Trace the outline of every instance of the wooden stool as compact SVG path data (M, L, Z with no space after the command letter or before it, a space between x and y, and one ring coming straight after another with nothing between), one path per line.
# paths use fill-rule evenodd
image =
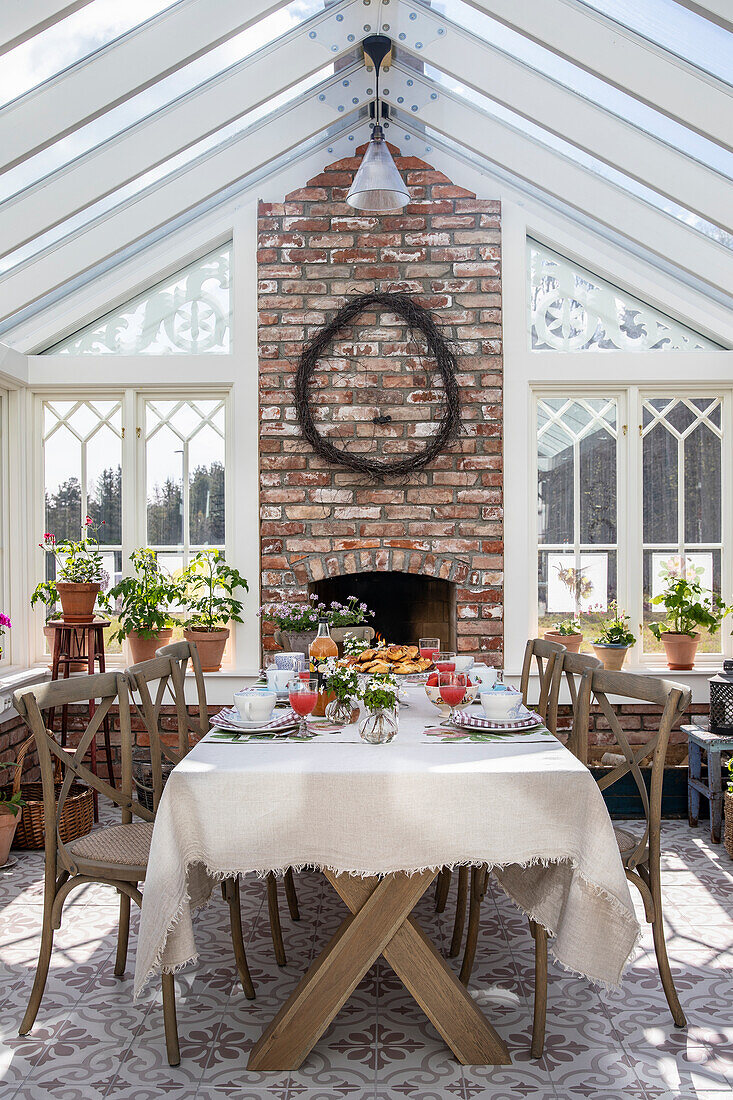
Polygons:
M723 793L721 759L721 751L733 751L733 738L711 733L703 724L681 726L688 739L689 774L688 783L688 813L690 826L698 825L700 801L700 794L710 801L711 838L714 843L720 843L721 839L723 808ZM702 754L704 750L707 755L707 775L705 782L702 778Z
M105 672L104 630L111 625L108 619L96 617L86 622L72 623L62 620L51 620L46 625L54 629L54 639L51 670L52 680L67 679L75 665L85 664L87 673ZM115 788L109 716L107 714L102 723L108 779L111 786ZM66 746L68 723L68 707L64 705L61 709L61 745ZM96 775L96 737L90 743L90 770ZM48 728L53 731L55 708L50 708L48 715ZM98 794L94 791L94 820L98 822ZM89 716L91 721L95 710L95 702L89 701Z

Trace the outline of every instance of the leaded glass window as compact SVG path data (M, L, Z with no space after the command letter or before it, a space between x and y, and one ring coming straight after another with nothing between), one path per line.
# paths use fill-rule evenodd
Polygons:
M618 350L627 351L681 351L720 350L719 345L617 287L533 240L528 240L529 302L529 323L532 349L540 351Z
M44 354L59 355L132 355L227 354L231 352L231 288L230 283L231 243L227 243L107 314L102 318L48 349Z
M669 577L682 576L699 580L704 588L721 594L722 520L722 409L719 397L682 398L656 395L642 401L643 539L644 651L661 652L663 647L649 632L647 623L663 618L663 608L651 604L651 599L662 592ZM699 653L720 653L722 645L720 632L714 636L702 633Z
M618 408L615 398L600 396L575 397L547 396L537 400L537 519L539 632L550 629L555 622L581 615L584 631L588 637L617 594L617 474Z

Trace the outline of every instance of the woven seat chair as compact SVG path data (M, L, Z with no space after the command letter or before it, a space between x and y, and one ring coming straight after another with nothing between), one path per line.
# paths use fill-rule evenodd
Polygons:
M554 642L536 638L527 640L520 680L520 688L524 705L535 711L554 734L557 720L557 699L551 707L551 694L557 659L567 652L565 647ZM463 867L458 869L458 881L453 932L448 953L449 957L457 957L460 951L469 903L469 867ZM450 868L443 868L436 879L435 907L437 912L444 911L450 887L452 874ZM540 684L539 701L535 706L528 702L529 689L533 660L537 666ZM473 931L469 926L469 935Z
M577 690L573 718L573 744L581 744L589 725L591 697L594 697L616 738L625 760L598 781L600 789L605 790L628 774L632 775L640 795L644 812L645 827L641 838L626 829L613 827L627 879L641 892L646 919L652 926L654 944L661 981L675 1025L681 1028L687 1024L673 981L665 945L661 890L661 825L662 791L666 753L672 728L681 720L690 703L691 691L683 685L654 677L590 668L583 673ZM658 728L642 746L631 746L608 696L655 704L662 708ZM543 1053L547 998L547 930L534 922L530 922L535 943L535 991L532 1045L532 1057L539 1058ZM486 887L487 868L474 870L472 881L472 906L479 907ZM651 755L652 760L650 791L646 788L640 764ZM466 967L466 957L460 979L468 981L472 959Z
M187 725L189 733L197 740L209 731L209 722L205 683L196 645L185 640L160 648L155 656L171 659L176 665L171 685L179 717L179 727L183 720ZM269 917L276 961L278 965L285 966L287 961L284 946L280 917L278 889L278 882L273 872L266 875L266 886ZM290 918L296 922L301 919L292 869L288 869L284 876L284 887ZM185 702L185 677L189 662L193 673L196 691L196 715L192 716ZM236 892L239 897L239 881L237 877L236 882ZM225 895L225 899L232 905L232 899Z
M60 928L64 902L70 891L88 882L111 885L120 895L120 913L114 974L119 977L125 972L128 945L131 899L141 906L140 882L145 878L153 827L153 814L132 796L132 741L127 681L122 673L109 672L44 684L15 692L14 705L34 736L41 772L44 806L45 850L44 901L41 945L34 983L19 1033L27 1035L35 1021L45 989L55 931ZM68 844L61 841L57 827L66 799L74 781L85 783L120 807L120 824L100 827ZM115 702L119 708L121 780L117 789L100 779L83 762L89 747ZM99 701L75 751L60 746L46 727L43 713L56 707ZM164 1020L167 1052L171 1066L180 1063L175 1004L175 990L173 974L162 974ZM60 761L62 782L58 793L55 787L55 760ZM157 749L155 737L150 748Z

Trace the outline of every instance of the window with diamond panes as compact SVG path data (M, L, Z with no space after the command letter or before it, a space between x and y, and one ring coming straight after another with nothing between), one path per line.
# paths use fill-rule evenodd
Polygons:
M79 331L48 349L44 355L146 355L227 354L231 352L231 304L230 283L231 243L220 247Z
M651 603L652 598L662 592L669 577L684 576L699 580L705 589L721 594L722 542L722 405L719 397L687 398L655 396L642 400L643 537L643 595L644 617L643 648L646 653L661 653L664 647L649 632L648 623L664 618L663 608ZM701 632L698 654L721 653L722 635Z
M109 587L121 578L122 564L122 397L116 398L67 400L47 399L42 402L43 430L44 510L44 531L54 534L58 542L65 539L78 541L88 515L97 529L105 570L109 577ZM53 555L46 554L46 579L54 580L56 569Z
M8 590L6 574L6 562L5 545L6 531L5 524L7 519L5 504L6 499L7 449L7 427L6 423L7 407L7 394L0 389L0 612L10 617L6 594ZM12 639L10 631L6 629L4 636L0 638L0 665L10 663Z
M617 400L604 397L549 397L537 399L537 458L538 634L560 622L580 615L585 638L589 640L617 592L618 531L617 526L617 471L618 417Z
M541 351L684 351L721 350L719 345L546 247L532 240L527 240L527 260L529 275L529 327L532 350Z
M159 561L174 575L187 565L193 553L202 548L213 547L224 549L226 536L225 471L225 444L226 410L225 401L223 397L208 399L189 398L185 400L147 399L142 402L145 427L146 514L147 544L158 551Z

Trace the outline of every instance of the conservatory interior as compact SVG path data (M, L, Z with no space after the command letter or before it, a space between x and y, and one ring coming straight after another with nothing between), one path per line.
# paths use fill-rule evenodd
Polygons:
M720 1098L733 1095L733 12L732 0L4 0L0 13L0 1095L8 1100L272 1097L281 1100Z

